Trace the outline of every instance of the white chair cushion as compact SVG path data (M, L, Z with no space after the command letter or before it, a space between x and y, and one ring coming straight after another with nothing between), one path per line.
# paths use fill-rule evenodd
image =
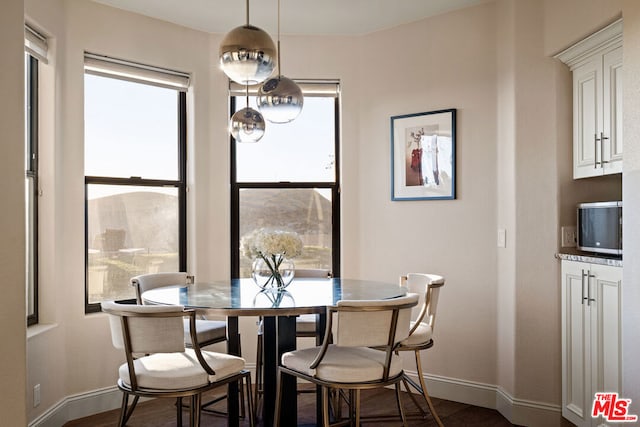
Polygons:
M415 346L425 344L431 340L432 336L432 329L430 325L426 323L422 322L418 326L414 332L406 339L401 342L401 346ZM416 322L411 322L411 328L413 328Z
M198 340L200 344L214 340L219 340L221 341L226 338L226 321L206 320L197 319L196 322L196 329ZM191 340L189 319L185 319L184 323L185 341L188 345L192 344Z
M304 314L297 317L296 322L296 331L304 333L316 333L316 314Z
M215 372L215 375L208 375L198 361L194 351L187 348L184 353L159 353L135 359L134 363L138 386L142 388L165 390L177 390L204 386L211 382L215 382L239 372L244 369L245 362L242 358L225 354L207 351L202 351L203 358ZM126 363L119 367L119 377L126 385L130 385L128 368Z
M380 380L382 379L386 353L382 351L364 347L341 347L334 345L330 345L322 361L315 370L309 368L319 351L319 347L308 348L285 353L282 357L282 365L291 369L323 380L340 383L357 383ZM399 357L393 355L391 363L389 376L392 377L402 372L402 363Z

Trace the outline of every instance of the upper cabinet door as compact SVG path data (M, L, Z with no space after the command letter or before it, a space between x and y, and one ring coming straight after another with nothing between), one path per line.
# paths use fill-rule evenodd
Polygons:
M575 179L622 172L623 141L622 132L622 20L618 20L555 56L569 66L573 74L573 170Z
M601 105L602 95L602 57L594 57L584 63L573 71L573 132L574 136L573 147L573 168L574 178L581 178L602 175L602 171L600 167L601 154L598 142L599 132L602 128L602 109Z
M623 147L622 112L622 90L623 86L622 69L623 62L622 47L618 47L607 52L603 56L603 133L605 137L602 150L604 154L603 163L604 174L622 173Z

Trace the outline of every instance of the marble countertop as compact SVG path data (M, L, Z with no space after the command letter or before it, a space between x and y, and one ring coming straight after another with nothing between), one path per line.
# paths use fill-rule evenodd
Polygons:
M563 260L575 261L596 264L606 265L618 267L622 267L623 263L622 258L618 257L610 257L590 255L575 254L557 253L556 258Z

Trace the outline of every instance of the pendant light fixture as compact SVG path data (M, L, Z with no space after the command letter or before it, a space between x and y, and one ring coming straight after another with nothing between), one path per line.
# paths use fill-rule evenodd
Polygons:
M281 58L280 35L280 0L278 0L277 57L278 76L267 80L258 90L257 104L258 108L263 114L266 119L274 123L287 123L293 121L302 111L304 99L300 87L292 80L286 77L281 74Z
M249 103L248 86L246 86L246 107L234 113L229 123L229 131L236 141L241 143L248 142L258 142L263 136L265 132L265 122L261 113L249 107Z
M219 49L219 57L220 65L225 74L232 80L243 85L252 85L261 83L270 77L276 65L276 50L272 38L263 30L249 24L249 0L246 0L246 25L235 28L225 35Z

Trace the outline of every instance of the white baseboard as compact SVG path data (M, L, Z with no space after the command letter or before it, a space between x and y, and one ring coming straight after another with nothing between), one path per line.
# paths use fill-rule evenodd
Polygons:
M39 416L28 424L28 427L59 427L70 421L107 411L120 408L122 401L122 393L114 384L114 386L71 396L65 398ZM245 368L250 371L255 375L255 364L247 364ZM141 402L145 400L142 397Z
M534 427L542 426L546 427L561 426L561 406L549 403L532 401L515 398L499 386L434 375L425 375L429 394L434 397L498 410L503 416L515 425ZM29 423L29 427L58 427L72 420L119 408L121 404L122 393L115 386L67 397ZM417 380L417 373L413 371L405 371L412 379ZM246 369L254 372L256 367L251 364L247 364Z
M59 427L72 420L88 416L120 407L122 400L122 392L115 386L67 397L62 400L28 424L29 427Z
M514 425L536 427L540 426L549 427L560 426L562 418L560 405L514 398L505 390L499 386L433 375L425 375L425 379L430 396L443 399L494 409L498 411ZM408 375L417 381L418 379L417 372L405 370Z

